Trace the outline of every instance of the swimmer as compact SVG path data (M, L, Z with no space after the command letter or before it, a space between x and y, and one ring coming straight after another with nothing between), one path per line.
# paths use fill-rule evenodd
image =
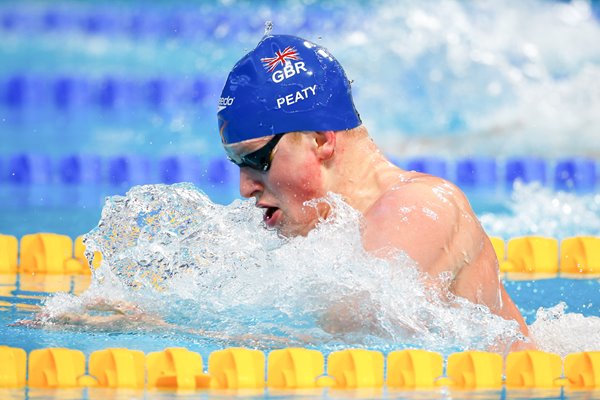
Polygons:
M519 311L505 290L498 276L498 261L490 241L462 191L448 180L399 168L388 160L372 140L353 103L350 84L340 64L325 48L300 38L286 35L268 35L234 66L228 77L218 103L218 121L221 140L229 159L240 167L240 192L243 197L256 199L256 206L264 210L264 224L285 236L307 235L330 211L324 202L316 208L306 205L307 201L325 196L330 192L337 193L363 216L362 239L365 249L379 257L389 257L402 250L416 261L423 275L433 282L439 277L449 276L447 289L452 293L488 307L495 314L518 323L524 336L528 337L528 329ZM520 348L532 346L524 343Z

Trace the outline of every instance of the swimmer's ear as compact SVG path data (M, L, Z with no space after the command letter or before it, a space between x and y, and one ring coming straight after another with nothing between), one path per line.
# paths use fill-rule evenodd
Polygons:
M317 145L316 150L318 158L324 161L330 159L333 155L335 150L336 140L336 136L334 131L317 131L315 136L315 140Z

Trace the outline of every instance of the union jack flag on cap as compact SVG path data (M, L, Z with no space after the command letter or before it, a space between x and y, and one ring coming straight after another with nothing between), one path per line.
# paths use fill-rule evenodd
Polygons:
M292 60L296 61L301 59L297 50L291 46L287 46L283 51L277 50L275 53L275 57L270 57L260 58L268 72L272 72L280 63L283 67L288 60Z

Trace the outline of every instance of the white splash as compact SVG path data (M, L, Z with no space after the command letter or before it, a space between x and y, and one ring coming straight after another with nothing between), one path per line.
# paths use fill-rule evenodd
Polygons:
M335 195L310 203L327 202L332 209L331 216L305 237L286 239L263 227L260 212L250 200L225 206L215 204L191 185L179 184L174 186L154 185L135 187L124 197L113 197L107 201L98 227L84 238L88 251L100 251L104 255L103 264L95 273L92 287L79 298L63 295L52 298L44 308L45 321L57 323L66 312L72 316L102 306L102 299L116 299L134 305L134 310L156 315L170 324L192 330L226 333L230 337L245 335L282 337L296 345L314 345L324 349L338 346L367 345L371 348L388 349L415 346L446 353L462 349L488 349L501 347L519 337L517 324L494 315L486 308L446 294L451 299L441 300L437 290L426 289L413 261L400 251L390 262L365 253L361 243L360 215Z
M563 302L557 305L548 309L540 308L537 313L536 320L530 327L530 332L534 340L541 350L565 356L572 353L587 351L597 351L600 343L600 318L594 316L586 317L581 314L575 313L565 313L566 306Z
M510 214L482 214L480 219L488 235L502 237L506 239L526 235L540 235L559 239L577 235L585 235L600 236L600 195L596 194L582 195L566 192L555 192L536 183L530 184L524 184L517 182L514 186L510 201L507 205L510 209Z
M597 139L597 128L600 122L600 89L600 25L594 16L589 1L553 2L529 0L508 3L488 0L474 2L421 0L401 2L384 1L370 7L369 12L356 10L354 19L349 15L345 22L346 29L324 35L325 43L343 64L349 77L358 83L354 86L357 106L379 143L396 156L419 154L460 155L483 154L492 156L521 154L557 157L565 154L595 156L600 155L600 143Z

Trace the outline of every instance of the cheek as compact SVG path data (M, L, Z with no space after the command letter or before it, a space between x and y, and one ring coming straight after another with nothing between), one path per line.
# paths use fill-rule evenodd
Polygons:
M318 166L313 163L309 163L307 162L298 169L299 172L295 181L295 185L298 190L298 196L304 199L303 201L312 199L323 196L321 170Z
M322 182L321 171L319 167L313 163L306 162L296 166L291 166L288 170L277 179L276 184L277 191L285 195L291 201L300 203L317 197L321 197L325 194L322 188Z

